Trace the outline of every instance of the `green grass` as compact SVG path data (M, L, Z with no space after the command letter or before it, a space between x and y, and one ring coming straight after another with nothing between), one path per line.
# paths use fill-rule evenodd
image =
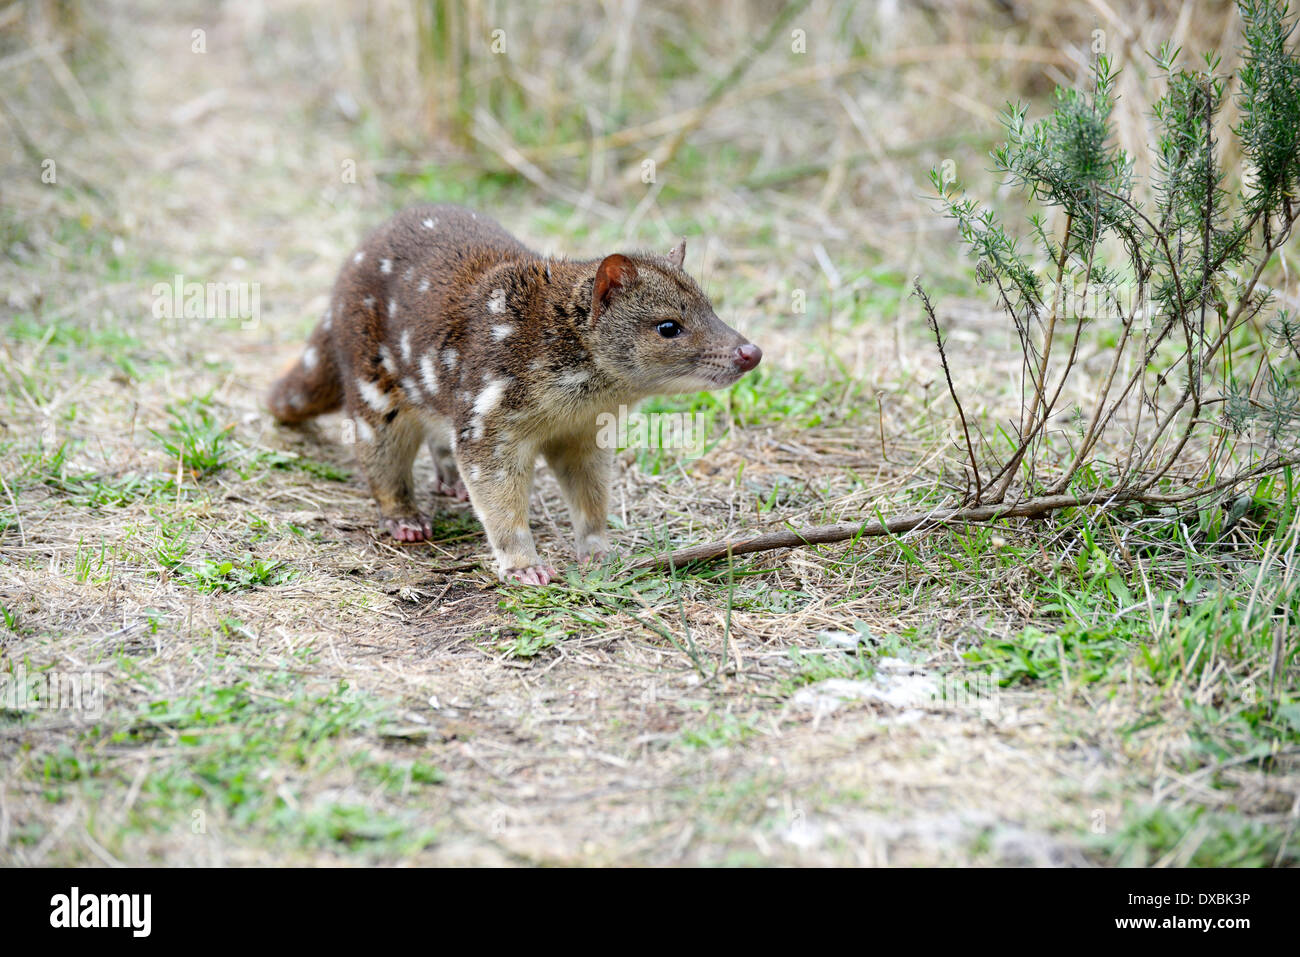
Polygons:
M79 443L62 441L49 448L39 447L18 453L19 467L15 476L8 480L14 490L42 487L59 495L71 506L94 509L123 506L143 501L150 502L174 501L177 497L177 488L173 477L162 473L109 475L91 470L77 469L67 461ZM0 502L0 521L4 521L10 503L6 499Z
M153 573L161 577L166 576L204 593L236 591L283 584L293 578L297 573L282 562L257 558L250 551L231 557L193 553L194 539L199 530L192 519L173 521L161 519L155 528L153 540L145 546L152 552ZM122 552L126 556L134 556L135 552Z
M17 451L18 469L8 480L13 491L42 487L59 495L69 506L94 509L123 507L142 502L158 505L180 503L206 497L201 481L226 469L233 469L242 480L255 481L268 471L298 471L313 479L335 482L350 481L351 470L290 452L249 448L236 439L233 424L221 424L220 413L209 396L195 397L167 406L169 420L163 429L150 430L164 453L173 460L163 471L109 474L72 465L72 461L87 443L74 437L46 445L43 435L38 442L19 449L16 442L8 445ZM0 528L12 522L11 503L0 498ZM179 462L184 476L199 482L176 483L176 466Z
M709 750L722 747L740 745L759 734L756 716L740 716L722 713L709 713L699 725L682 731L680 736L681 744L688 748Z
M326 462L322 462L303 456L287 452L266 450L258 452L251 460L251 465L274 470L299 471L311 477L333 482L346 482L353 476L351 471ZM253 472L251 468L245 470L245 477Z
M1243 867L1294 866L1300 862L1300 844L1286 828L1250 819L1236 813L1210 811L1203 807L1181 807L1141 805L1127 805L1114 832L1093 837L1092 848L1104 854L1113 865L1127 867L1149 867L1167 858L1181 866L1204 867Z
M19 313L12 316L7 327L7 336L18 342L38 343L43 346L42 359L59 363L84 362L88 353L100 352L115 353L144 349L144 342L128 329L116 324L88 327L61 320L38 319L30 313Z
M281 562L257 559L248 553L234 559L220 559L202 558L191 564L179 567L183 583L203 592L221 591L225 592L280 585L295 578L296 573Z
M527 194L527 181L511 171L485 171L480 167L449 163L415 172L397 172L382 177L394 187L394 211L413 203L455 204L486 208L498 207Z
M404 855L429 845L437 838L430 826L418 824L411 809L380 810L360 792L408 802L442 781L442 773L417 755L397 754L385 732L397 725L389 704L341 684L325 690L309 690L295 674L260 671L255 679L239 677L237 668L220 670L205 688L176 697L153 693L131 711L113 710L96 726L25 765L25 774L52 804L79 798L93 803L126 787L137 764L131 757L150 758L151 773L139 781L139 795L119 832L100 836L111 844L135 832L159 833L219 826L253 846L292 846L377 855ZM314 789L321 780L335 780L360 793L355 800L296 798L296 793ZM146 674L136 672L133 680L154 684Z
M788 651L789 669L780 684L783 694L790 694L801 687L832 679L850 679L857 680L869 678L876 672L868 654L862 651L850 652L839 650L815 651L805 651L792 646Z
M549 589L510 589L500 603L501 610L511 617L511 623L504 627L498 626L482 636L491 642L497 651L518 659L530 659L567 638L585 633L603 623L599 611L582 602L565 601L561 588Z
M1072 556L1034 572L1023 594L1039 621L1009 634L989 634L964 655L968 661L997 675L1001 685L1087 694L1090 700L1118 696L1135 709L1135 717L1119 733L1126 742L1177 712L1185 717L1191 749L1170 761L1188 771L1217 768L1222 763L1268 766L1280 749L1300 747L1300 691L1294 679L1300 629L1300 582L1276 565L1260 561L1286 551L1294 514L1294 496L1275 493L1292 488L1287 476L1247 497L1247 509L1229 504L1183 516L1103 515L1084 521L1062 519L1057 527L1073 538ZM1031 550L1011 546L996 550L979 547L979 533L972 533L957 562L969 574L1035 566ZM1222 534L1226 523L1248 516L1253 516L1243 540ZM1142 842L1134 835L1127 855ZM1164 833L1155 822L1147 830Z
M210 395L168 405L166 410L171 420L164 431L151 430L169 456L196 478L201 478L219 471L229 462L232 454L230 435L234 428L233 424L222 424L216 417Z

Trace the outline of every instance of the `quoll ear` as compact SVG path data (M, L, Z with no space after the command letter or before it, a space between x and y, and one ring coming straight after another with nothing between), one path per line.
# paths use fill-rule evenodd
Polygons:
M685 239L683 238L672 248L668 254L668 259L671 264L676 267L681 268L684 262L685 250Z
M593 323L605 309L614 293L632 283L637 277L636 267L630 259L620 254L613 254L606 257L601 263L596 273L591 313Z

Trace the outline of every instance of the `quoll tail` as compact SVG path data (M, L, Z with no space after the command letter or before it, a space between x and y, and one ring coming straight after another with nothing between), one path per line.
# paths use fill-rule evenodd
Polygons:
M318 327L302 355L272 387L268 399L269 411L283 424L298 424L310 418L336 410L342 405L343 394L339 371L326 334Z

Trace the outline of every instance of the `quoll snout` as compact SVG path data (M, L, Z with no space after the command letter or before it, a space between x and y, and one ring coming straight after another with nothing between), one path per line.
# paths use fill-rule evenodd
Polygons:
M735 366L742 372L746 372L756 367L762 359L762 351L758 346L751 343L747 343L736 348L732 355L732 360Z

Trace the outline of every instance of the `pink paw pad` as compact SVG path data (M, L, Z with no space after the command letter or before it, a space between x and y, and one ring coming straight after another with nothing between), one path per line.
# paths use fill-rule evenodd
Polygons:
M505 575L510 579L525 585L540 586L547 585L559 577L558 573L553 567L538 565L521 568L509 569Z
M384 527L394 539L403 542L419 542L424 541L432 537L432 526L430 520L421 514L413 517L396 519L386 518L382 521Z

